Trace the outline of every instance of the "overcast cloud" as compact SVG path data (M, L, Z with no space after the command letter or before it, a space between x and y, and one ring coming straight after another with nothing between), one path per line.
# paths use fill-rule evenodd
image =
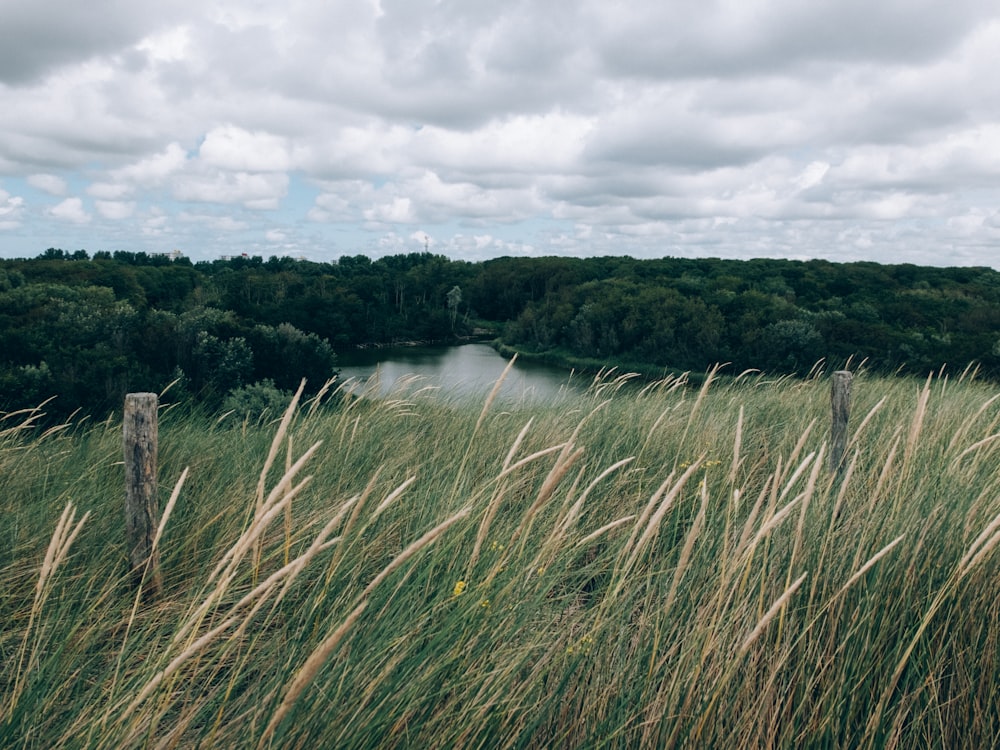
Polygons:
M35 256L47 248L165 252L178 249L196 261L243 252L324 260L360 253L374 256L424 249L474 261L502 255L597 255L808 258L1000 267L1000 6L993 0L507 0L156 0L0 0L0 256Z

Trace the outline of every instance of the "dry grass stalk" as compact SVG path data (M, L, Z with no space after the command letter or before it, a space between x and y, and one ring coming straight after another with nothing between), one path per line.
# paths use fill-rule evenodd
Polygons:
M312 477L308 475L297 485L286 492L275 502L271 502L260 516L256 517L251 524L223 556L208 578L209 584L221 574L223 579L231 578L242 559L251 546L256 546L269 525L277 517L282 514L285 508L298 493L311 481Z
M932 372L927 379L918 399L917 406L910 427L904 451L902 472L905 474L908 470L919 439L926 413L931 391L931 384L934 376Z
M568 491L562 508L563 512L553 525L552 531L541 545L538 554L530 567L537 570L547 568L552 564L560 550L560 544L573 526L578 520L587 497L597 484L620 467L631 462L633 457L622 460L604 470L577 498L570 506L570 502L577 493L577 489L585 472L585 468L581 468Z
M672 485L677 471L673 470L650 497L633 526L632 532L619 553L619 563L624 560L647 525L650 518L658 506L663 496Z
M662 411L647 432L646 437L637 455L641 456L644 454L658 428L662 422L672 410L672 406L662 410Z
M979 450L979 449L991 444L1000 438L1000 433L996 433L976 442L962 451L960 454L953 459L949 467L953 472L964 457Z
M250 525L219 562L210 574L207 580L210 584L223 570L227 570L227 576L231 576L249 547L253 545L255 549L254 572L258 571L261 536L279 509L283 510L311 479L309 476L293 488L289 488L295 476L321 445L321 441L316 443L299 458L282 477L268 496L266 500L260 503Z
M848 488L851 486L851 480L857 467L861 452L856 450L853 455L844 472L830 517L832 530L834 524L838 519L845 500Z
M695 417L709 390L709 389L722 365L717 362L709 371L706 376L705 380L700 389L689 414L687 422L679 443L680 447L685 445L687 436L694 422Z
M778 482L785 485L777 501L780 502L789 494L799 476L805 471L815 454L810 452L807 457L800 462L788 480L784 479L784 472L777 472L779 478ZM801 435L787 461L784 465L786 473L790 466L797 460L804 447L811 432L816 423L815 419L810 422L805 431Z
M820 471L824 464L825 444L816 456L805 490L802 494L803 499L800 508L800 512L791 554L788 565L788 573L786 579L786 586L789 585L792 571L802 546L807 511L814 492Z
M292 503L290 502L285 506L284 521L284 564L289 562L293 521L292 510ZM293 454L293 435L289 433L286 445L285 470L286 475L290 472L293 462L292 458Z
M837 593L834 598L838 598L844 593L883 557L887 554L905 538L905 534L899 536L880 550L853 574Z
M752 560L753 555L761 541L766 537L789 516L795 505L802 499L804 495L800 494L789 502L767 520L757 532L745 548L737 547L735 553L738 559L744 562L748 567Z
M561 443L537 451L519 460L514 464L503 468L502 472L495 478L498 480L505 478L522 467L539 459L557 451L564 452L570 443Z
M894 438L885 462L881 470L874 489L871 494L869 500L869 511L873 510L888 483L889 479L895 477L899 476L900 472L893 472L895 459L901 439L899 428L897 428Z
M162 682L172 676L188 659L200 652L221 634L234 625L238 625L237 633L243 632L248 626L262 606L267 602L267 597L284 578L284 587L271 605L276 606L284 596L294 579L319 551L327 547L327 537L343 518L345 508L324 526L311 545L304 553L272 574L264 581L258 584L247 594L236 603L230 607L223 622L187 646L184 651L172 660L165 669L157 673L143 688L125 711L125 715L131 714ZM239 615L240 611L253 604L248 614Z
M506 486L502 480L520 468L549 454L565 450L567 443L560 443L533 453L523 458L512 466L505 466L494 481L497 485L483 515L483 520L479 522L479 529L476 533L476 541L472 548L467 567L470 571L478 560L487 536L506 493ZM513 454L513 450L508 456L508 461Z
M308 477L291 490L248 528L225 554L209 577L209 583L218 578L215 586L196 609L190 615L174 636L172 643L178 643L196 630L202 619L221 598L235 577L239 564L246 553L256 543L272 520L283 512L285 504L291 502L292 498L308 484L312 477Z
M963 383L967 380L972 381L976 379L981 369L981 363L973 361L968 363L959 378L959 383Z
M707 482L703 479L700 485L701 507L691 527L686 535L684 544L674 574L670 589L663 605L664 611L669 611L672 605L689 562L696 542L705 524L707 508L709 499L707 487Z
M153 558L153 553L158 549L160 541L167 525L189 472L189 467L185 467L174 487L161 517L152 542L147 568ZM142 592L141 588L136 591L132 609L126 631L125 639L127 640L130 629L135 617L137 609L142 598Z
M506 456L502 466L502 470L506 471L514 457L519 450L521 445L534 421L534 417L531 417L518 434Z
M869 411L854 432L848 442L848 448L854 445L858 440L871 421L880 410L888 398L883 396Z
M479 431L491 406L502 388L502 385L517 359L517 354L515 353L506 366L494 385L486 399L482 410L477 421L473 433L474 437Z
M396 569L404 563L421 549L435 541L440 536L452 525L469 515L471 508L466 507L429 531L410 545L387 565L368 585L362 593L360 598L366 598L371 592L375 588Z
M141 587L136 592L133 599L133 603L125 629L125 633L122 640L122 647L119 652L109 691L109 696L114 696L124 656L125 645L128 641L142 598L143 593ZM173 510L189 471L189 467L186 467L175 485L161 518L151 545L151 551L155 551L158 547L161 538ZM109 716L106 712L102 720L102 729ZM112 705L109 700L109 710Z
M791 583L761 618L755 627L744 640L738 650L738 653L742 658L776 615L783 610L788 601L798 589L807 577L808 573L804 573Z
M744 417L744 407L740 404L735 431L732 462L728 478L729 484L735 485L738 471L741 461L740 453L741 449Z
M263 502L257 509L255 514L255 518L268 511L271 507L287 490L300 470L316 452L322 444L323 441L317 441L308 449L299 458L282 476Z
M185 467L181 474L172 491L159 523L151 545L151 554L157 550L160 540L180 494L181 490L188 475L189 467Z
M973 542L962 558L959 563L959 569L966 572L972 569L992 547L997 541L997 533L1000 528L1000 515L998 513Z
M578 518L582 510L582 507L589 495L599 483L619 469L629 464L636 459L633 457L629 457L619 461L602 471L587 487L579 496L562 520L557 526L559 537L565 535Z
M416 476L411 476L387 496L376 508L371 515L368 521L369 524L375 520L397 499L401 496L406 489L416 481Z
M511 545L520 538L527 536L538 510L548 501L558 485L572 466L584 454L584 449L580 448L570 453L573 443L567 443L543 482L534 501L525 513L520 523L510 538Z
M797 639L802 640L836 603L842 604L841 597L879 561L884 557L904 539L906 535L901 535L880 550L861 566L841 588L831 597L824 604L809 622L798 632ZM781 675L780 667L786 663L795 653L795 649L787 649L782 655L771 667L771 676L768 681L768 689L772 688ZM833 619L839 619L840 615L836 614Z
M1000 398L1000 394L996 394L983 403L977 411L962 423L954 433L948 445L947 452L953 451L968 432L971 427L986 410L995 402Z
M317 393L308 402L310 406L307 415L311 418L319 407L323 399L332 387L338 380L337 376L326 380Z
M24 686L26 675L32 670L34 662L34 652L25 666L28 642L35 622L42 610L50 592L49 583L62 562L90 514L89 510L74 526L76 510L74 505L70 500L65 507L50 540L36 584L35 595L29 617L18 653L14 685L5 707L7 713L11 713L17 704Z
M663 518L692 474L699 469L703 461L703 457L691 464L669 490L657 509L649 518L644 530L634 545L624 565L616 572L617 582L606 601L609 606L617 597L621 590L625 585L632 569L646 545L657 531ZM623 549L623 553L627 550Z
M281 591L274 601L275 605L283 598L291 586L296 576L305 568L315 555L339 541L339 537L328 541L328 537L340 522L346 509L342 510L327 522L314 539L307 550L275 572L231 608L230 613L235 612L257 597L262 597L268 586L273 586L284 577L285 581Z
M451 500L455 499L461 486L467 464L477 437L493 402L501 390L503 382L512 368L517 358L516 352L495 383L491 391L488 395L475 425L466 450L463 456L458 469L455 474L455 478L450 495Z
M520 460L514 465L510 464L519 449L533 421L533 417L523 427L515 440L504 461L501 472L495 479L497 486L492 495L477 532L476 540L468 562L467 567L470 571L477 561L493 520L499 508L500 503L505 494L505 486L501 481L508 475L519 468L550 453L563 449L566 444L560 444L534 453Z
M263 467L258 479L255 497L255 517L260 515L265 504L264 493L267 477L276 458L282 441L283 440L294 415L306 383L305 379L302 379L281 420L272 442ZM255 544L253 560L253 568L255 572L259 569L262 541Z
M158 672L150 679L138 694L121 714L122 720L132 717L137 707L166 679L175 673L186 661L206 647L219 635L237 623L239 619L235 617L231 617L203 635L188 646L174 659L168 665L165 669Z
M383 470L383 466L379 466L374 472L362 493L349 501L353 507L342 534L343 539L348 539L361 512L376 485L377 480ZM346 543L336 551L328 567L326 577L326 585L328 586L343 557L346 553Z
M772 474L767 477L749 514L744 522L740 537L737 542L734 549L734 555L739 556L741 550L744 549L751 539L758 515L763 507L765 499L769 496L772 487L775 481L775 475Z
M264 491L267 477L276 458L281 445L293 417L305 385L304 378L298 388L284 414L272 441L270 448L258 480L256 492L256 511L259 513L264 503Z
M580 548L585 546L610 531L635 519L635 515L631 514L615 520L601 527L595 531L589 534L574 545L574 548Z
M313 680L330 655L367 607L368 601L363 599L333 633L324 640L316 650L310 655L286 690L281 702L261 736L257 748L266 746L283 719L293 707L303 691Z
M963 556L951 577L941 588L927 609L914 635L897 664L875 709L870 716L863 739L867 739L880 726L882 717L914 650L940 608L958 586L961 580L973 570L993 549L1000 541L1000 514L998 514L979 535Z

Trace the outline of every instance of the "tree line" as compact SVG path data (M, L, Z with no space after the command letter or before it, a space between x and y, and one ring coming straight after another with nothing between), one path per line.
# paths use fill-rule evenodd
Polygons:
M315 389L336 373L337 353L362 345L422 341L453 342L485 330L506 347L560 361L635 365L650 369L701 371L717 362L729 362L735 371L752 368L778 373L804 374L820 358L835 364L865 358L873 368L923 373L947 363L955 367L978 362L985 377L1000 377L1000 273L987 268L945 268L822 261L598 258L501 258L472 264L425 252L384 257L346 256L330 263L257 256L202 262L143 253L48 250L36 258L0 261L0 411L27 408L57 394L50 411L118 409L125 391L172 389L214 409L238 395L280 393L295 387L304 376Z

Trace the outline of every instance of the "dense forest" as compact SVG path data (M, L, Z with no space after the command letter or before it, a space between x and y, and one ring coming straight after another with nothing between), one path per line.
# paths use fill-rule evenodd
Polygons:
M595 258L501 258L474 264L424 252L373 259L357 255L326 264L285 258L240 257L206 262L129 252L71 252L51 248L37 258L0 261L0 411L26 408L58 395L47 410L59 414L79 408L98 414L116 408L127 391L173 389L215 409L255 388L274 393L292 389L303 376L317 389L336 372L336 354L357 346L417 341L455 341L486 332L500 344L523 352L567 362L595 362L677 371L701 371L717 362L729 362L731 372L751 368L779 373L806 373L820 358L839 366L852 357L880 370L924 374L945 364L960 369L975 361L985 377L1000 378L1000 272L985 268L945 268L818 261Z

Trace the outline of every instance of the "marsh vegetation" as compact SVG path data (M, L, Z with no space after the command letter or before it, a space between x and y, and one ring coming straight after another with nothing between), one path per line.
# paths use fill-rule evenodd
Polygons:
M996 390L966 375L887 379L858 372L845 471L827 471L829 380L818 373L802 381L750 375L691 388L679 377L637 387L611 372L559 404L450 403L411 380L385 398L340 400L335 393L293 401L285 415L214 419L180 404L162 407L160 421L162 597L150 603L129 585L123 538L121 423L78 421L41 429L34 411L8 415L0 428L0 745L30 747L728 747L987 747L1000 736L1000 623L995 545L1000 541L999 407Z

